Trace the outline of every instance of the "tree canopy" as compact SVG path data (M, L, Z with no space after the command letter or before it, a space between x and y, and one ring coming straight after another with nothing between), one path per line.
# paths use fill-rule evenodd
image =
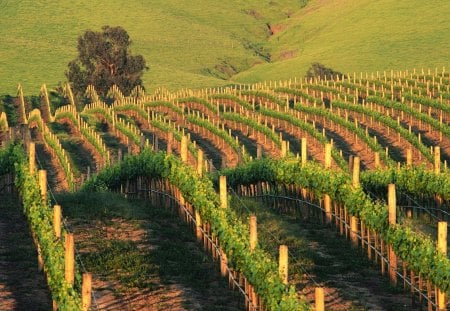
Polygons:
M308 70L305 75L308 79L311 78L319 77L323 79L328 78L339 76L344 76L341 72L333 70L332 68L329 68L320 63L316 62L311 64L311 66Z
M119 26L116 27L104 26L101 32L87 30L78 40L78 57L70 62L66 74L67 79L71 82L74 92L78 95L83 95L89 83L93 85L98 93L104 96L112 85L116 84L124 94L128 95L133 88L139 85L143 87L142 77L144 70L148 69L145 59L142 55L132 55L129 49L131 42L130 38L126 30Z

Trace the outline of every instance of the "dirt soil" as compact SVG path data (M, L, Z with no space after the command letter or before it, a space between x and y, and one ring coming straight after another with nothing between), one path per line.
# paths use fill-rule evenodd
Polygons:
M151 272L147 272L144 286L129 286L121 281L120 270L110 271L106 268L100 273L93 273L93 290L95 298L95 305L101 310L242 310L242 300L237 293L228 289L225 281L219 277L218 267L212 262L208 255L204 254L195 240L193 233L184 228L179 229L180 223L173 214L172 217L135 220L119 218L87 221L82 219L73 219L68 222L75 235L76 246L83 259L95 252L99 252L99 241L133 243L140 251L145 258L144 265L151 265ZM193 276L200 283L204 283L200 287L185 280L182 275L187 271L178 271L179 275L172 273L170 269L183 270L184 261L187 257L190 264L202 266L194 269L194 274L199 272L203 275ZM158 251L162 249L166 251L172 247L176 248L181 239L187 248L182 255L173 257L158 261ZM85 265L89 270L89 262ZM202 258L199 263L198 258Z
M38 272L37 257L37 253L30 234L26 220L22 213L22 209L18 203L18 199L15 195L1 193L0 198L1 206L0 211L1 215L0 220L0 310L51 310L52 303L43 272Z

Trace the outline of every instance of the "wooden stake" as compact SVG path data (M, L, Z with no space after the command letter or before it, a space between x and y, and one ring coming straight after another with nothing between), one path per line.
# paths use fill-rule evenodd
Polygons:
M65 280L72 285L74 284L74 241L73 234L69 233L66 233L65 236Z
M168 135L167 144L167 148L166 152L168 155L172 154L173 135L173 132L169 132Z
M197 172L201 178L202 174L203 176L203 161L204 155L203 150L199 149L198 151L197 158Z
M188 159L188 143L187 136L183 135L181 139L181 158L182 162L187 163Z
M324 295L324 289L321 287L316 287L315 290L315 311L323 311L325 310Z
M329 143L328 142L325 146L325 168L331 168L331 153L332 145Z
M326 220L326 224L330 224L332 220L332 214L331 199L329 195L327 194L325 194L324 197L324 204Z
M408 148L407 150L406 159L406 163L408 168L410 168L412 165L412 149Z
M447 222L446 222L440 221L442 222L438 222L438 251L444 254L445 255L447 255ZM439 311L444 310L446 310L446 293L440 289L438 289L438 309Z
M59 205L54 205L53 210L53 227L55 236L59 239L61 236L61 206Z
M388 205L389 221L389 225L396 225L396 193L395 184L388 184ZM393 250L391 245L389 245L388 248L389 271L389 275L391 282L395 285L397 285L397 272L396 274L397 266L397 257Z
M301 162L303 168L306 164L307 160L307 139L306 137L302 137L301 140Z
M283 284L288 284L288 247L285 245L280 245L279 248L279 274L283 282Z
M201 227L202 225L202 220L200 215L196 209L195 211L196 229L196 236L198 241L201 242L203 238L202 235Z
M281 157L284 158L287 156L287 145L286 141L282 140L281 141Z
M357 234L358 230L357 225L358 227L358 218L354 216L351 216L350 221L350 238L353 246L357 247L358 245L358 239Z
M352 183L353 187L358 188L360 185L360 158L358 157L354 157L353 166L352 179Z
M226 176L220 176L219 182L220 182L219 186L220 200L220 207L222 208L226 208L228 207L227 194L227 187Z
M257 218L255 215L251 215L253 216L250 216L250 225L249 223L250 229L250 250L252 250L252 251L256 248L257 242Z
M439 146L435 146L434 149L434 172L436 175L440 174L440 168L441 164L440 157L440 148Z
M38 172L39 184L41 195L41 196L45 203L47 200L47 175L46 170L39 170Z
M32 175L35 173L35 144L34 142L30 142L29 145L29 170Z
M375 152L374 154L375 158L375 168L379 168L380 166L380 156L379 152Z
M228 262L227 257L225 253L221 248L220 250L221 256L220 265L221 275L222 277L226 277L227 275L227 266Z
M92 274L90 273L83 273L82 280L82 310L84 311L88 311L91 305L91 300L92 280Z
M389 218L389 224L392 225L396 224L396 191L395 184L389 184L388 187L388 198Z

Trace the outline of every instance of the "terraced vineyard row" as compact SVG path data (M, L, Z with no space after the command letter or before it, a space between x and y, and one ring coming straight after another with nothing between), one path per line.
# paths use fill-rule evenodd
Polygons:
M359 247L387 273L394 284L400 283L409 288L412 295L430 308L445 309L446 298L450 292L450 263L446 253L446 233L441 233L449 217L450 183L447 162L450 158L450 106L449 73L443 72L394 72L359 76L351 75L321 79L280 81L195 91L183 90L176 93L159 90L148 96L140 88L127 98L115 87L108 94L116 99L109 105L101 101L92 86L86 91L91 102L78 112L69 88L70 105L59 108L52 114L44 86L41 110L27 111L20 88L18 99L20 129L9 127L7 116L3 112L0 118L0 136L5 143L19 133L28 147L30 138L46 147L39 157L68 184L61 186L56 177L49 182L55 190L94 189L108 189L123 192L127 194L156 191L165 193L188 207L183 213L199 235L205 246L228 269L226 275L244 289L247 309L293 310L308 307L309 303L321 304L321 288L315 298L305 297L301 277L277 266L277 259L267 245L255 246L250 240L246 216L237 210L234 204L222 210L218 207L228 206L224 185L219 187L219 176L227 176L228 186L239 196L270 197L274 208L283 213L293 213L296 217L318 219L326 225L334 224L339 232L350 239L355 247ZM78 148L65 149L74 137L79 137ZM220 189L220 196L216 195L210 177ZM161 180L169 185L162 188L153 180ZM166 153L152 153L147 149L162 150ZM388 186L397 190L388 195Z

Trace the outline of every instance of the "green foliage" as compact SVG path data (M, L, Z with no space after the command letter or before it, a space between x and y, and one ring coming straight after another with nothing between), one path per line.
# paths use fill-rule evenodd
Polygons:
M428 279L438 286L443 291L450 293L450 261L447 256L438 251L433 241L428 237L417 233L409 227L401 225L388 226L388 211L387 206L378 202L373 202L361 187L353 187L349 174L325 169L314 163L309 163L303 168L298 162L263 159L264 160L250 162L247 165L221 171L220 174L227 176L227 183L231 188L241 184L248 185L263 181L273 184L296 185L314 192L315 196L320 198L325 194L329 194L332 200L345 206L349 213L358 217L370 228L379 234L392 246L397 256L408 263L409 268ZM218 175L213 179L217 183Z
M313 78L328 79L333 79L337 77L337 76L342 77L343 75L341 72L333 70L334 69L329 68L322 64L317 62L313 62L315 63L312 63L310 68L306 71L305 77L309 79Z
M0 174L13 171L15 174L15 184L19 191L22 201L24 214L26 215L31 229L35 234L38 242L41 248L41 253L46 267L47 281L52 295L52 299L56 301L59 310L81 310L81 298L79 293L81 277L76 269L75 276L76 283L74 287L65 281L64 262L64 246L63 241L56 238L53 232L53 212L49 202L44 202L41 196L37 176L29 174L28 161L22 146L18 145L17 146L9 145L9 147L0 150Z
M219 239L222 247L227 255L229 262L236 270L241 271L255 288L256 292L264 299L268 307L272 310L308 310L307 302L298 301L294 289L291 289L283 284L278 274L277 263L267 254L260 249L249 252L248 230L247 225L238 220L237 215L230 209L221 209L218 196L210 180L205 177L199 178L193 169L185 165L176 157L146 150L137 156L126 158L121 164L107 168L83 185L83 191L101 191L105 189L119 189L123 180L144 176L155 178L166 178L171 183L179 188L186 201L192 204L199 213L204 221L210 223L213 232Z
M138 85L143 87L143 83L141 78L145 69L147 69L145 60L142 55L133 56L129 50L131 42L130 38L125 29L119 26L116 27L102 26L102 32L96 32L88 29L78 40L77 51L78 49L78 57L69 63L66 75L67 79L72 83L75 93L79 95L84 94L88 85L92 84L98 93L104 96L113 85L117 85L122 92L128 94Z
M402 191L413 195L417 197L432 199L437 195L445 200L450 200L450 175L447 173L437 175L423 166L413 166L409 168L403 165L400 169L393 167L386 169L380 169L362 172L360 178L361 182L364 186L364 188L374 193L380 194L384 194L389 183L394 183L399 191Z
M0 96L0 106L4 111L6 113L9 126L13 127L17 125L18 123L18 112L14 105L14 99L12 96L8 95L2 95L4 96Z

